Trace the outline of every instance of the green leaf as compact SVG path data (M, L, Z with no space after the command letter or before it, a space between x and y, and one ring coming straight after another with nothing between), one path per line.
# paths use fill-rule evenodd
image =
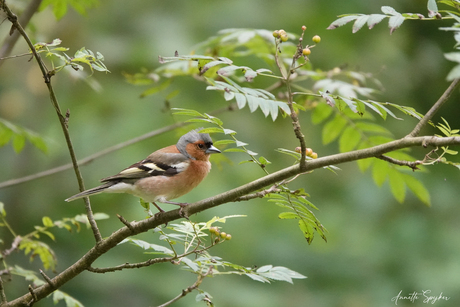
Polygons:
M237 134L236 131L235 131L231 129L225 129L224 127L223 132L224 130L224 134L228 135L232 135Z
M219 140L214 142L214 145L217 146L229 144L235 143L235 140L225 139L223 140Z
M376 158L373 164L373 168L372 173L373 179L376 185L380 187L385 181L388 175L389 169L390 169L388 163L384 161Z
M150 203L145 201L141 198L139 198L140 205L145 209L148 210L150 209Z
M307 240L308 244L311 244L314 238L314 236L313 227L309 224L307 223L303 220L299 220L299 222L298 224L300 229L303 233L306 240Z
M408 187L425 205L430 206L431 206L430 194L429 193L425 186L417 179L411 175L407 174L402 174L403 177L405 182Z
M400 14L390 17L389 21L390 33L393 33L396 29L400 27L405 20L405 18Z
M49 228L50 227L54 227L54 224L52 220L50 220L52 219L46 216L45 215L42 219L42 222L44 226Z
M224 152L242 152L246 153L247 152L243 149L239 148L228 148L230 149L225 149Z
M201 128L200 133L224 133L224 130L222 128L216 127L210 127L202 129Z
M405 182L402 174L397 170L393 168L389 168L389 180L391 191L393 195L399 203L403 202L405 198L405 193L406 191L405 186Z
M53 292L53 303L56 304L60 301L63 299L67 307L84 307L84 306L81 302L62 291L58 290L57 290Z
M298 214L297 214L293 212L283 212L278 215L278 217L281 219L297 219L299 218Z
M348 126L344 131L339 140L339 148L340 152L345 152L352 151L359 143L361 139L361 135L358 130L351 126Z
M372 29L376 24L380 23L383 19L387 17L386 15L380 14L370 14L368 19L367 22L369 29Z
M48 245L40 241L32 240L24 237L19 246L19 250L24 250L24 252L27 256L31 252L30 259L31 262L38 255L45 269L50 269L54 270L56 265L56 258L54 253Z
M13 135L13 148L17 154L18 153L21 152L24 147L26 138L25 137L23 134L17 134Z
M378 134L391 135L391 133L389 130L382 126L377 124L365 121L360 121L355 124L357 128L362 130L366 132L376 133Z
M143 98L147 96L155 94L164 90L171 84L173 79L166 79L165 81L155 86L148 89L141 93L140 97Z
M356 20L352 28L352 33L355 33L361 29L363 25L367 23L368 21L369 16L367 15L360 15Z
M353 15L349 16L345 16L338 19L331 23L327 29L332 30L330 29L335 29L346 24L351 21L355 20L360 17L359 16Z
M322 122L330 116L333 112L333 108L326 104L320 103L315 108L312 113L312 120L313 124L318 124Z
M341 100L343 100L354 113L358 113L357 103L355 101L342 97L341 96ZM362 112L361 113L362 115Z
M382 5L381 10L384 14L392 15L396 15L399 14L393 7L387 6L383 6Z
M460 65L456 65L449 73L446 78L447 81L453 81L455 79L460 78Z
M357 161L358 166L361 172L365 172L373 163L374 159L370 158L365 158L367 159L361 159Z
M179 259L194 271L194 272L198 272L200 269L199 265L193 261L186 257L183 257Z
M436 12L438 12L438 8L437 5L436 0L428 0L428 2L427 6L428 10L435 13Z
M268 165L272 163L264 157L262 156L260 157L259 158L259 162L264 165Z
M100 212L97 212L93 214L93 218L96 220L100 220L107 219L110 217L108 214Z
M253 273L246 273L245 275L256 281L257 281L265 283L270 283L270 281L268 279Z
M335 140L343 131L343 130L347 123L346 119L345 119L339 114L337 114L334 119L328 122L324 127L322 133L322 140L324 145L328 144Z
M237 103L238 108L241 109L245 107L247 101L246 96L240 93L235 93L235 99Z
M202 114L197 111L189 109L176 108L172 108L173 114L176 115L182 115L198 117L203 117L203 114Z

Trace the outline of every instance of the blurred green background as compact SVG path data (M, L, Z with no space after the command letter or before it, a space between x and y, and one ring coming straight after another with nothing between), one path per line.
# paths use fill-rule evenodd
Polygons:
M226 28L284 29L298 34L302 25L307 25L307 36L319 35L323 38L310 57L313 67L327 70L339 66L370 72L380 79L385 89L376 99L413 107L424 114L450 84L444 79L454 64L444 59L443 53L453 51L454 39L450 33L439 31L438 27L451 25L450 21L407 21L391 36L385 20L370 31L366 28L352 35L350 25L331 31L325 29L340 13L379 13L381 5L390 5L400 12L419 12L427 16L426 1L309 0L267 1L121 1L105 0L82 16L71 10L57 22L49 9L34 16L29 31L36 42L60 38L71 54L82 47L103 53L110 74L97 73L82 81L70 69L51 79L62 108L71 110L70 129L77 156L82 158L113 145L181 120L164 111L164 93L140 99L139 94L146 88L129 85L121 74L159 67L157 55L189 54L196 44ZM355 162L343 165L337 175L325 170L318 170L298 180L295 185L305 188L320 211L316 215L329 231L327 244L318 237L309 246L294 222L277 219L279 208L263 200L226 204L192 217L193 221L205 221L217 215L246 214L246 218L230 219L223 227L234 239L211 250L211 254L248 267L270 264L287 267L309 277L290 284L282 282L262 284L245 277L229 276L204 279L201 288L214 296L213 302L219 306L391 306L395 295L431 290L431 295L447 295L451 300L437 302L435 306L460 306L460 243L459 172L455 168L442 165L431 167L428 172L414 174L431 192L432 207L428 208L408 191L405 203L400 205L391 195L388 183L379 188L373 184L370 173L360 174ZM0 69L0 117L37 132L46 139L50 151L45 155L28 144L22 153L16 155L10 145L0 148L0 182L45 170L70 162L61 130L37 65L24 57L5 61ZM154 306L171 299L194 282L196 276L180 270L171 264L162 264L146 268L99 275L85 272L61 288L87 306ZM83 201L65 203L64 199L78 191L73 171L69 170L58 174L0 190L0 200L5 204L8 220L18 233L29 233L46 214L54 220L84 213ZM289 165L292 161L273 150L279 147L290 148L297 147L289 119L279 119L273 123L260 112L251 113L247 109L219 115L226 127L238 131L239 140L249 143L249 148L273 162L270 172ZM154 150L173 143L185 130L179 129L117 151L82 168L86 187L96 186L100 178L108 176L143 158ZM246 157L238 153L227 153L233 164L214 165L209 176L196 190L178 200L193 202L244 184L263 175L255 165L237 164ZM104 195L92 197L93 211L108 213L112 218L98 222L104 237L122 226L114 214L121 214L128 220L144 219L145 215L136 198L128 195ZM186 78L174 85L182 92L170 101L173 107L194 108L201 112L208 112L226 105L219 93L205 91L205 84ZM61 271L81 257L95 243L91 231L83 229L79 234L57 229L55 242L44 239L55 251L59 261L57 270ZM336 153L339 148L335 142L324 147L321 142L321 126L312 126L309 111L299 115L308 144L321 156ZM134 246L122 245L111 251L94 264L100 267L145 260L149 258ZM459 127L459 94L457 90L433 122L440 122L443 115L455 129ZM410 117L401 122L389 117L383 124L398 137L406 136L417 122ZM9 299L26 293L27 283L15 276L5 287ZM8 257L8 262L37 270L41 267L37 258L31 265L28 258L19 252ZM194 292L173 306L195 306ZM2 248L8 248L13 238L1 227ZM414 302L400 301L399 306L424 306L422 297ZM11 24L5 21L0 25L1 38L7 35ZM17 54L28 51L21 39L12 53ZM100 87L96 92L84 81L97 82ZM413 150L413 154L421 160L426 152ZM44 300L36 306L50 306L52 301ZM148 241L153 235L145 234L138 237ZM426 128L422 133L437 133ZM21 7L26 2L13 3Z

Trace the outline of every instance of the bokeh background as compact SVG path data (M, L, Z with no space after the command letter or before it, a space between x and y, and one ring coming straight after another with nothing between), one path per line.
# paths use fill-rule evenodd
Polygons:
M123 74L159 67L158 55L188 54L200 42L226 28L284 29L289 32L300 33L300 27L306 24L308 36L318 34L323 38L310 57L313 66L325 70L339 66L369 72L380 79L385 89L375 99L413 107L424 114L450 84L444 79L454 63L445 60L443 53L453 51L455 42L451 34L437 28L451 25L450 21L407 21L391 36L385 20L370 31L366 28L352 35L350 24L332 31L325 29L338 15L348 13L379 13L381 5L390 5L400 12L417 12L427 15L426 1L397 0L375 1L359 0L215 1L123 1L105 0L82 16L71 10L58 22L49 9L34 15L29 31L36 42L60 38L71 54L82 47L103 53L110 74L95 73L91 78L77 78L70 69L53 78L53 84L62 109L71 111L70 128L77 156L82 158L116 144L181 120L164 111L164 95L160 94L141 99L139 95L147 87L136 87L126 82ZM329 231L327 244L318 237L309 246L295 223L278 219L279 208L263 200L226 204L192 217L196 221L205 221L215 216L243 214L248 217L230 219L223 227L234 239L213 249L212 254L248 267L270 264L287 267L309 277L290 284L282 282L263 284L241 276L206 278L200 287L214 296L216 306L391 306L395 295L431 290L431 294L448 296L451 300L436 302L436 306L460 306L460 247L459 170L439 164L415 175L431 192L432 207L428 208L408 191L405 203L399 204L392 196L387 182L380 188L373 184L370 173L360 173L355 163L340 165L339 174L318 170L295 183L311 194L311 200L320 210L316 215ZM50 151L45 155L29 144L17 155L9 145L0 148L0 182L36 173L70 161L61 130L37 65L24 57L6 61L0 68L0 117L37 132L46 139ZM147 268L100 275L85 272L61 288L87 306L154 306L165 302L193 283L196 277L171 264L162 264ZM51 176L0 190L0 199L5 205L9 222L19 234L29 233L46 214L54 220L84 213L83 202L65 203L64 199L77 192L77 184L72 169ZM249 149L260 153L273 162L271 171L291 164L275 148L293 148L296 144L289 119L279 119L273 123L259 112L251 114L248 109L220 115L226 127L238 131L239 140L249 143ZM177 130L144 141L107 155L82 168L87 187L95 186L100 178L108 176L141 159L154 150L173 143L184 130ZM248 182L262 175L255 165L237 164L246 157L237 153L229 153L225 156L234 164L215 165L208 178L195 190L179 200L190 202L214 195ZM103 195L92 198L94 212L107 212L112 218L98 222L103 235L107 236L121 226L114 214L119 213L129 220L140 220L146 216L135 197L127 195ZM84 229L79 233L56 230L56 242L44 239L55 251L59 262L57 270L63 270L82 256L94 243L91 231ZM182 91L170 102L173 107L195 108L203 113L226 105L219 93L205 91L205 85L185 78L174 85ZM145 260L149 258L134 246L124 245L112 250L95 263L101 267ZM300 114L308 145L322 156L338 152L338 144L321 145L321 126L312 125L310 112ZM459 94L457 90L433 121L440 122L441 115L454 127L459 127ZM417 122L410 117L401 122L389 117L384 124L398 137L406 135ZM27 292L27 282L16 276L4 285L10 299ZM6 260L37 271L41 265L18 252ZM173 306L195 306L194 294L190 294ZM10 246L12 236L1 227L2 249ZM422 297L414 302L400 301L399 306L424 306ZM26 43L19 41L12 54L27 52ZM11 25L4 20L0 27L1 37L5 37ZM36 306L50 306L52 300L44 300ZM413 154L422 159L425 152L414 150ZM14 3L17 7L26 5L25 0ZM148 241L153 235L147 234L139 237ZM436 133L428 128L422 133Z

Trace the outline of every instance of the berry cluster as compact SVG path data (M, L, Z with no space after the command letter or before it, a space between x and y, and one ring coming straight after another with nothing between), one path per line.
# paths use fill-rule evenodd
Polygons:
M315 152L310 148L306 148L305 151L306 156L313 158L311 159L316 159L318 158L318 154ZM294 152L301 153L301 147L296 147Z
M300 45L299 51L299 55L301 50L301 55L305 56L305 57L310 55L311 51L310 47L314 47L314 45L312 46L308 46L308 45L303 48L301 44L302 44L303 36L307 28L304 24L301 28L302 30L302 34L300 39L299 40L299 47ZM273 37L281 42L286 42L288 39L288 35L286 31L282 29L278 30L273 31ZM315 35L312 37L312 41L316 44L317 44L321 41L321 37L319 35Z
M286 42L288 40L288 36L285 30L281 29L280 30L276 30L273 32L273 36L278 39L280 39L281 42Z
M230 240L232 237L231 235L224 232L221 232L218 227L210 227L209 229L210 233L216 235L216 236L226 240Z

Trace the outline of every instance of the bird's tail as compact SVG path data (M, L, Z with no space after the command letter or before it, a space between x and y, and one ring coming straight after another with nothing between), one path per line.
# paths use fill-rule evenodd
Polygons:
M70 197L64 200L68 202L78 199L88 196L98 194L103 192L108 188L113 185L113 182L108 182L100 186L90 189L84 191Z

